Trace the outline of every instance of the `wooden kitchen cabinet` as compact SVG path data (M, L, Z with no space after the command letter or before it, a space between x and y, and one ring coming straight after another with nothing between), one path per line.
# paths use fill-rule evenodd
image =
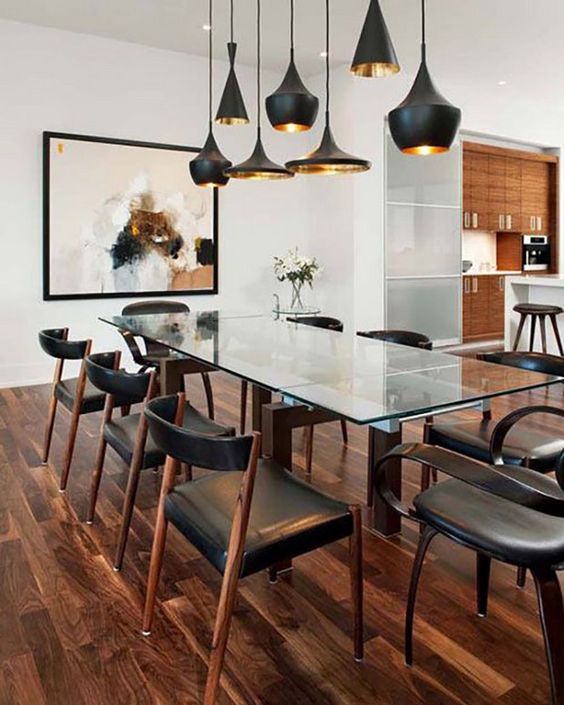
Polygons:
M503 337L504 325L505 277L498 275L478 275L474 276L463 276L463 341L489 340Z
M485 230L489 229L488 217L489 201L488 156L480 153L469 151L463 151L463 229Z
M551 190L550 181L550 164L543 162L529 161L522 164L522 224L523 232L549 234L553 225L550 211Z

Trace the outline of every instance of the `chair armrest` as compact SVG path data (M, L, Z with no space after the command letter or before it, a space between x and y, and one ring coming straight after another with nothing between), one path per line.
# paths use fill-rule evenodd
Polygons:
M514 469L510 466L491 466L442 448L423 444L402 444L397 446L379 460L375 467L375 488L379 495L394 509L407 518L418 520L416 509L403 504L390 488L387 481L387 464L391 459L411 460L438 470L481 490L545 514L564 518L564 494L555 483L553 494L528 484L524 480L511 476ZM529 472L533 481L536 472L521 467L520 477Z

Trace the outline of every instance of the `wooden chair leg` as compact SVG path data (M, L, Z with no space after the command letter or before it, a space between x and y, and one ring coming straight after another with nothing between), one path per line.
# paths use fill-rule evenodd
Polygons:
M149 636L151 633L157 589L161 571L166 539L168 524L165 514L164 501L159 504L158 514L156 523L151 555L144 611L142 632L144 636Z
M437 531L427 525L420 536L411 576L406 614L405 631L405 642L404 649L406 665L411 666L413 662L413 623L417 591L419 579L427 550L432 540L437 535Z
M518 569L517 576L517 584L519 588L524 588L526 583L527 568L523 567L519 567Z
M313 425L306 427L305 438L305 467L307 475L311 475L312 471L312 459L313 449L314 427Z
M531 318L530 332L529 343L529 351L532 352L534 351L534 339L537 319L537 315L532 315Z
M555 314L550 314L550 318L556 342L561 356L564 356L564 351L558 328Z
M240 429L241 435L245 435L246 423L247 408L248 388L248 383L245 379L241 381L240 398Z
M209 666L204 698L204 705L215 705L229 634L239 577L238 571L239 565L230 565L224 574L215 624Z
M89 525L93 523L99 490L100 485L103 472L103 468L107 443L103 435L101 431L94 470L93 471L91 479L91 483L89 507L86 521Z
M343 442L346 446L348 443L348 430L346 422L344 419L341 419L340 422Z
M76 439L80 417L80 409L75 407L72 413L67 445L65 453L63 470L61 476L59 490L64 493L66 490Z
M208 411L208 415L210 419L214 419L215 415L213 391L209 374L210 373L204 372L201 375L203 383L206 396Z
M477 613L479 617L486 617L487 613L490 575L491 567L491 558L481 553L476 553L476 560L477 600Z
M520 314L520 320L518 326L518 328L514 342L512 350L515 351L519 348L518 347L522 333L526 318L526 314Z
M131 410L131 406L130 404L126 404L121 407L120 410L121 417L125 417L129 416Z
M546 316L541 315L539 320L540 326L541 335L542 351L545 355L547 353L547 349L546 328Z
M114 571L121 571L135 504L135 500L138 487L141 470L141 463L142 455L136 458L136 454L134 453L129 473L127 486L125 496L119 537L114 560Z
M564 631L561 627L564 623L564 610L561 590L557 575L553 569L547 567L532 570L536 588L547 659L552 695L552 705L564 705Z
M350 569L351 589L353 613L353 631L354 657L357 662L362 661L364 655L363 632L363 571L362 548L362 528L361 511L360 506L356 505L350 508L353 518L353 533L350 539Z
M45 430L42 460L42 464L47 464L51 444L54 425L58 401L55 395L52 394L49 402L48 415Z

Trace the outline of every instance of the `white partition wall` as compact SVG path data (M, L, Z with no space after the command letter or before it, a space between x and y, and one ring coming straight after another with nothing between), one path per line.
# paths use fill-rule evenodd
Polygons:
M386 254L386 327L418 331L428 335L436 345L459 343L461 339L461 150L458 144L445 154L422 157L402 155L388 134L386 162L386 219L385 232Z

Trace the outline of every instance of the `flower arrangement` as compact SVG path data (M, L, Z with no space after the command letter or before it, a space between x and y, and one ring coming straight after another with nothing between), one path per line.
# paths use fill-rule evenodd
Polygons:
M304 284L308 284L312 288L313 282L320 272L320 268L316 258L303 257L298 254L298 249L296 246L295 250L289 250L287 256L283 258L274 256L274 271L275 275L280 282L289 281L292 286L292 298L291 309L303 309L301 297L301 290Z

